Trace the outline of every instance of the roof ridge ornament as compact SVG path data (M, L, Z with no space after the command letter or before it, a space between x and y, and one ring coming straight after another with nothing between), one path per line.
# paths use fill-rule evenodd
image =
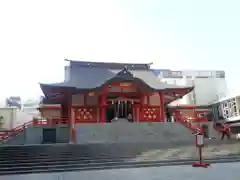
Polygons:
M134 77L134 75L129 71L128 66L125 66L124 69L123 69L115 75L118 77L120 76L121 77Z

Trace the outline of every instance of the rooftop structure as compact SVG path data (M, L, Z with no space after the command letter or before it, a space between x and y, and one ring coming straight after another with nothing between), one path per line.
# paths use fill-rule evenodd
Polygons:
M217 100L221 99L221 98L226 96L227 92L227 84L225 78L225 72L223 71L211 71L201 70L195 71L191 70L185 71L175 71L163 69L162 70L158 70L154 69L153 71L161 81L170 84L186 86L194 86L194 90L190 93L182 98L172 103L171 105L207 105L212 103Z

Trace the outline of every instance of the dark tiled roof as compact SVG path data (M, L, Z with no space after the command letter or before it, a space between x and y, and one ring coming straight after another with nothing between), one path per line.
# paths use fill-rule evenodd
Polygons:
M124 80L128 81L137 80L142 82L142 85L144 85L153 90L177 89L187 89L191 90L193 88L191 87L186 87L174 85L167 84L160 81L153 72L149 69L143 69L139 68L135 69L128 69L125 65L125 71L127 68L128 76L119 76L119 72L124 70L122 69L115 69L103 67L80 66L73 66L73 63L71 66L70 76L71 76L69 81L61 83L58 83L47 85L42 84L42 86L50 86L57 87L55 86L64 87L72 87L76 88L80 90L86 90L91 89L100 88L106 83L109 81L113 80L118 81Z
M97 62L81 61L74 61L68 60L66 61L70 61L70 66L79 67L92 67L103 68L120 69L124 69L126 66L128 69L141 70L146 70L150 69L150 67L151 63L140 63L136 64L130 63L122 63L106 62Z

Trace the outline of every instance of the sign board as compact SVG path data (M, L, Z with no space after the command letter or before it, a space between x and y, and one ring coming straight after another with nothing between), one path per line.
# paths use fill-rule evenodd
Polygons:
M132 83L120 83L120 87L124 88L125 86L125 88L128 87L132 86Z
M196 145L197 147L201 147L204 146L204 135L202 134L197 134L196 137Z
M90 92L89 91L88 96L94 96L96 94L94 92Z

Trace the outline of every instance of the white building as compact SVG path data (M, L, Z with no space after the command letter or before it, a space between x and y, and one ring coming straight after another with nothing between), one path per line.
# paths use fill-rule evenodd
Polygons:
M233 122L238 121L240 120L240 94L236 94L236 95L229 96L219 99L221 100L215 101L212 105L214 118L216 121L224 119L225 120L229 122Z
M186 86L194 86L195 88L192 92L182 98L182 99L172 102L171 105L189 105L193 104L200 105L205 105L210 104L226 96L227 94L227 84L225 78L225 72L223 71L182 71L162 70L153 70L162 82L165 82L171 84Z

